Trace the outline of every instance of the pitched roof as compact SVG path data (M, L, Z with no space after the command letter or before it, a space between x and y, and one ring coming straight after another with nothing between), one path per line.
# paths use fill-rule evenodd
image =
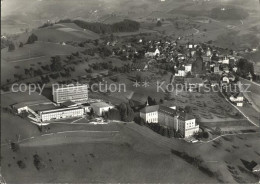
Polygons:
M67 101L61 104L61 105L65 107L69 107L77 105L76 104L76 103L71 101Z
M95 103L93 103L91 104L92 108L93 106L98 108L107 107L113 107L113 106L104 102L99 102Z
M159 112L164 113L171 116L175 116L176 114L176 110L173 109L169 107L160 105L159 108Z
M148 96L146 95L134 92L132 96L129 98L132 100L139 103L144 104L146 103Z
M181 112L178 118L180 120L185 121L195 119L195 117L191 114L183 112Z
M156 105L152 106L147 106L140 110L140 112L145 113L157 112L159 109L159 105Z

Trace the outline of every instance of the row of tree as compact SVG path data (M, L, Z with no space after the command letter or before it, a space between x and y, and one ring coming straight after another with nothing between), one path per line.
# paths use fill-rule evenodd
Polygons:
M64 19L66 20L61 20L60 23L74 23L80 27L84 29L87 29L96 33L101 34L111 33L120 32L133 32L138 31L140 27L140 23L132 20L126 19L120 22L119 22L112 24L107 24L96 22L87 22L80 20L76 20Z

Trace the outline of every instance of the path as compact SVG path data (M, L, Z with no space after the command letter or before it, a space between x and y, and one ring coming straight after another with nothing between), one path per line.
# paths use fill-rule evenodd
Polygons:
M206 141L200 141L200 144L213 142L214 141L220 138L227 136L233 136L240 135L255 134L259 134L259 132L252 132L248 133L241 133L227 134L221 135L214 138L210 140Z
M72 131L64 131L52 133L44 134L35 137L35 136L30 137L17 141L17 143L21 143L32 140L36 139L41 137L50 136L61 134L74 133L117 133L120 131L97 131L81 130L76 130ZM1 146L7 146L11 144L9 143L4 143L6 144L1 144Z
M255 123L247 116L236 106L228 100L222 92L221 93L223 97L224 97L226 101L239 111L250 123L258 127L260 126Z

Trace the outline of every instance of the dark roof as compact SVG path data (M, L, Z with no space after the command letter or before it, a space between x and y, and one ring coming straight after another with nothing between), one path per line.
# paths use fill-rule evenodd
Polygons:
M65 107L69 107L74 106L77 104L71 101L67 101L61 104L61 106Z
M130 99L134 101L135 102L137 102L141 104L145 104L147 101L148 96L146 95L134 92L134 93Z
M133 63L132 66L133 69L139 69L143 70L145 68L146 64L147 63Z
M144 113L157 112L159 109L159 105L156 105L152 106L147 106L140 110L140 112Z
M150 47L147 52L155 52L157 48L155 47L150 48L152 47Z
M171 116L175 116L176 114L176 110L172 109L169 107L164 106L160 105L159 108L159 112L164 113Z
M180 120L185 121L195 119L195 117L191 114L183 112L181 112L178 118Z

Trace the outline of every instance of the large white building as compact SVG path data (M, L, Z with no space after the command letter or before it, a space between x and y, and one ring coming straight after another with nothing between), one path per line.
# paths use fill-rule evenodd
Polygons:
M77 117L82 117L84 114L84 108L80 107L73 107L69 108L63 108L51 110L41 111L38 112L41 120L43 122L49 121L53 121L63 119L65 119Z
M159 119L158 115L159 105L155 105L153 106L147 106L140 110L140 116L145 122L150 123L158 123L158 117Z
M196 119L193 115L186 113L183 112L178 116L177 121L175 125L175 129L180 132L181 135L185 138L191 137L192 136L199 131L199 125L196 124Z
M83 84L81 85L53 85L52 88L53 97L53 101L57 103L62 103L68 101L80 101L87 100L88 98L88 86L87 84Z
M114 108L114 106L106 103L104 102L99 102L97 103L92 103L91 106L92 108L96 115L97 114L98 116L102 116L104 112L110 111L108 110Z

